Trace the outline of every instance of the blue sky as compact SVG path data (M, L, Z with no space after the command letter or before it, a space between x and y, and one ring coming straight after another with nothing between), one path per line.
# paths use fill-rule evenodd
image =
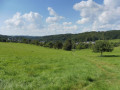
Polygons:
M89 31L94 31L113 30L111 29L119 30L120 28L120 0L0 0L0 34L11 35L23 35L40 36L57 34L72 33L79 33Z
M30 11L35 12L37 12L44 16L44 20L48 15L49 17L49 13L47 9L48 7L52 7L53 9L57 11L57 13L61 15L69 18L73 20L74 21L75 21L73 17L74 15L77 18L79 18L79 12L77 12L74 10L73 9L73 5L76 3L82 1L80 0L50 0L52 1L48 0L1 0L0 7L0 13L1 11L0 17L3 17L5 19L11 17L17 12L25 13L29 13Z

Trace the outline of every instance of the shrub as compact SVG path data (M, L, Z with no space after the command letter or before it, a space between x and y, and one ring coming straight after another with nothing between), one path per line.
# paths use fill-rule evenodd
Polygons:
M63 48L64 50L68 50L68 51L72 50L72 41L70 40L66 40L68 41L65 41Z

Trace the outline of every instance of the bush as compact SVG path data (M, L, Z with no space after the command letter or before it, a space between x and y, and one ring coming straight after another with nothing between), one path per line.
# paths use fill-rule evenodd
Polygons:
M68 50L68 51L72 50L72 41L70 40L66 40L68 41L65 41L63 48L64 50Z
M81 42L77 45L77 49L86 49L92 46L89 45L91 44Z
M118 42L116 42L111 44L115 47L116 47L120 46L120 43Z
M49 48L53 48L53 43L51 42L49 42L48 45Z
M57 49L62 49L63 45L62 42L58 41L56 43L55 41L54 48Z

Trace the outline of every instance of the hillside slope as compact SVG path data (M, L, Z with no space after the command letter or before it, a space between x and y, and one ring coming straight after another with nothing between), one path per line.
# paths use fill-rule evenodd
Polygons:
M6 36L0 35L0 41L5 42L5 41L20 42L24 40L24 39L31 40L38 40L42 42L42 41L49 42L61 41L63 42L68 39L70 39L74 41L75 42L82 42L89 41L104 40L119 39L120 39L120 30L111 30L109 31L102 31L94 32L96 31L88 32L81 33L75 34L62 34L56 35L42 36Z
M0 43L0 89L3 90L19 90L23 89L28 90L62 90L79 90L77 89L84 90L120 90L120 71L119 73L120 67L120 47L115 48L115 50L111 53L104 53L105 57L99 57L99 53L94 53L90 50L88 49L77 51L67 51L51 49L32 45L15 43Z

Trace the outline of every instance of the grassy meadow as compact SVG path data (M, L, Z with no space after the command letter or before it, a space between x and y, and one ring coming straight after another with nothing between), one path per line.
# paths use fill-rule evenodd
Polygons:
M89 49L85 49L77 51L68 51L52 49L42 47L33 45L16 43L0 43L0 90L120 90L120 47L116 47L113 52L107 53L103 53L104 57L99 57L100 53L94 53Z
M115 43L116 42L120 42L120 39L113 39L108 41Z

